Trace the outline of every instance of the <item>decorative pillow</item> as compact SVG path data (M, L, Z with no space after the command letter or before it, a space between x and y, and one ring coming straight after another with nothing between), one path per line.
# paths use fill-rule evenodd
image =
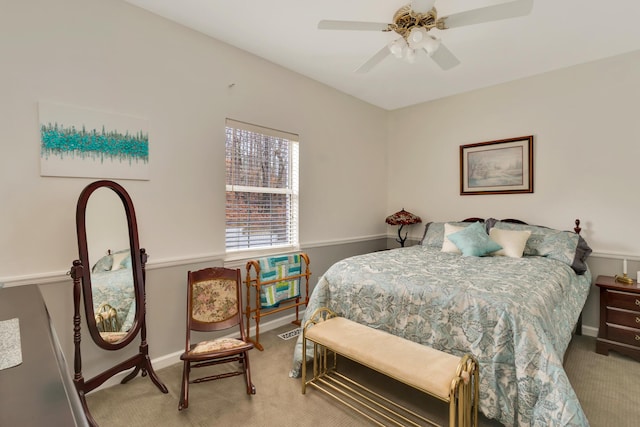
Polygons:
M96 262L92 268L92 272L96 273L98 272L109 271L112 269L113 265L113 259L112 255L105 255Z
M592 252L592 250L582 236L578 235L578 244L575 255L574 260L571 266L577 274L581 275L585 273L588 269L588 268L585 262L586 260Z
M121 263L121 268L130 269L132 266L131 254L129 253L124 259Z
M425 229L422 240L420 241L420 245L430 247L442 247L442 241L439 237L440 232L444 233L444 223L429 222L425 225ZM440 244L438 246L438 240L440 240Z
M493 227L505 230L519 230L517 231L527 230L531 231L531 235L527 241L523 254L531 256L542 256L540 253L539 248L546 236L554 234L558 232L558 230L542 226L519 224L494 220L488 223Z
M505 256L515 258L521 258L528 239L531 234L531 230L523 230L519 231L515 230L504 230L496 228L492 228L489 233L490 238L497 243L502 246L503 249L493 253L494 256Z
M576 256L576 251L578 246L579 236L574 233L566 231L556 231L557 232L546 235L544 239L537 248L539 255L558 260L568 265L573 267L573 262Z
M441 250L443 252L461 253L460 249L452 242L448 238L449 235L454 233L465 229L467 227L461 226L457 226L447 223L444 226L444 235L443 242Z
M111 270L118 270L124 268L126 268L126 260L128 256L129 258L129 266L131 261L130 259L130 255L129 250L124 250L126 251L121 251L117 252L112 255L113 259L113 262Z
M585 261L592 251L585 240L579 235L570 231L561 231L543 226L527 225L504 222L493 219L487 220L488 226L506 230L527 230L531 231L531 235L527 241L523 253L526 256L546 256L563 262L570 266L579 275L584 274L588 269Z
M422 239L420 245L436 249L441 250L443 245L444 239L444 230L445 222L428 222L425 227L425 231ZM470 222L461 222L451 221L447 223L452 225L457 226L465 227L471 224Z
M476 222L462 230L449 235L448 237L462 252L463 256L482 256L502 249L502 246L490 239L485 230L485 227L482 223Z

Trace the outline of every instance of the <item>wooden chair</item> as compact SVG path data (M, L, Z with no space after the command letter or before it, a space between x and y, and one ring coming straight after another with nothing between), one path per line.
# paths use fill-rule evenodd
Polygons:
M246 339L243 326L240 294L241 278L239 269L215 268L208 268L193 272L188 272L187 311L186 341L185 352L179 357L184 363L179 411L188 407L189 384L202 382L240 375L245 377L247 394L256 394L255 386L251 382L249 358L248 353L255 346ZM229 362L240 362L239 370L209 375L190 380L190 369L221 364ZM235 327L239 332L240 338L219 338L191 344L191 331L210 332L229 330Z

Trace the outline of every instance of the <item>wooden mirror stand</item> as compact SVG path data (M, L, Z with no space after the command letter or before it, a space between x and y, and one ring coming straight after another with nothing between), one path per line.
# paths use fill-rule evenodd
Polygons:
M134 369L120 382L124 384L136 377L139 372L144 376L148 375L154 384L164 393L168 393L166 386L161 382L153 369L149 355L146 336L145 305L145 284L146 276L145 267L148 257L144 248L139 247L137 222L132 201L125 189L113 181L102 180L90 184L82 191L77 204L76 221L79 255L80 259L73 261L70 273L73 283L74 314L73 318L74 330L74 383L87 419L92 426L98 426L87 407L86 394L100 386L108 379L125 370ZM131 273L123 289L129 288L133 293L133 302L130 302L132 313L130 323L122 332L117 331L114 339L108 339L110 332L100 331L95 318L99 317L94 304L94 290L92 286L92 276L97 277L94 272L97 259L90 259L87 238L87 204L92 194L99 189L108 189L113 191L121 201L126 217L128 240L129 247L125 250L130 256L126 269L130 269ZM139 333L140 337L139 350L137 354L88 380L84 379L82 372L81 343L81 294L85 310L86 323L93 341L102 349L116 351L130 344ZM119 265L112 269L120 269ZM95 250L90 253L95 256ZM89 232L97 234L95 230ZM89 222L95 227L94 222Z

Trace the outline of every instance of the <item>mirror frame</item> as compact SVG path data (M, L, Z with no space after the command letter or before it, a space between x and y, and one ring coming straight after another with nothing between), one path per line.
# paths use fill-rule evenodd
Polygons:
M82 290L87 326L91 336L96 345L106 350L117 350L123 348L133 341L141 328L145 314L144 269L144 263L146 259L146 254L139 246L138 230L134 206L129 194L121 185L109 180L101 180L92 183L85 187L78 200L76 212L76 228L80 261L84 267L82 271ZM127 219L129 240L132 264L132 271L136 310L133 324L125 336L119 341L112 343L105 341L100 334L95 319L95 315L93 307L93 297L91 277L91 266L88 251L86 223L86 208L91 195L97 190L105 187L115 192L122 202Z

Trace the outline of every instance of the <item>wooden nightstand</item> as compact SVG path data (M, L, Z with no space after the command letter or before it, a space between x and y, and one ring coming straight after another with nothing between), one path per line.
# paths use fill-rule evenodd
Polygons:
M636 281L629 285L616 282L613 276L598 276L595 283L600 289L600 322L596 348L596 353L608 355L610 349L631 357L640 360L640 287Z

